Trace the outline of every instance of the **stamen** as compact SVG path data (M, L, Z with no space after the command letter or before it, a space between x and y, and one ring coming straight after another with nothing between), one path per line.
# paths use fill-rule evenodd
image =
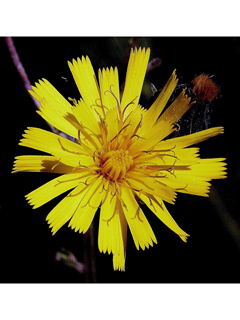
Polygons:
M159 203L159 202L155 197L151 195L146 193L146 195L148 198L150 202L150 205L153 206L153 207L155 211L156 212L157 212L156 209L153 204L153 201L157 203L161 208L163 211L164 209L161 203Z
M128 149L134 142L132 138L136 136L137 136L139 140L139 138L146 139L144 138L143 138L136 134L139 129L140 127L141 129L142 124L143 114L141 114L141 118L138 124L132 134L128 140L127 138L125 144L123 144L126 149ZM127 141L127 146L126 144Z
M115 85L111 84L110 87L110 89L105 91L104 94L105 96L108 91L111 95L112 93L112 95L116 101L117 103L117 107L119 110L120 106L119 102L117 98L113 92L111 88L111 87Z
M176 159L174 163L171 167L167 168L163 168L159 170L158 171L158 172L165 171L169 173L175 177L176 179L175 170L175 164L177 160ZM156 178L166 178L167 176L166 174L165 176L159 175L150 175L152 176L148 176L154 178L155 181L155 177ZM158 183L159 181L156 180Z
M179 124L178 123L174 123L174 126L178 127L173 129L175 129L175 131L179 132L181 128Z
M115 136L115 137L110 140L110 142L111 142L119 136L122 131L126 129L129 125L132 125L129 123L123 127Z
M103 105L101 99L97 99L95 101L95 105L98 107L102 108L102 111L103 113L105 119L106 117L105 109L107 109L108 112L110 110L105 106ZM98 106L97 101L99 100L101 104L99 105Z
M106 90L104 93L105 96L108 91L113 96L117 103L118 115L119 113L120 126L122 126L123 122L123 112L122 114L120 104L117 98L113 92L111 88L111 87L115 85L111 84L109 90Z
M85 153L83 153L76 151L71 151L65 148L62 143L59 137L58 140L58 141L60 145L63 150L64 151L65 151L72 154L77 154L79 155L92 156Z
M90 105L90 109L91 108L95 106L101 108L102 108L104 114L105 115L104 109L103 108L106 108L108 111L108 108L102 105L102 102L100 98L99 98L95 100L95 104ZM100 101L100 105L96 102L99 101ZM94 109L95 111L95 108Z
M179 190L186 190L184 191L189 192L185 189L189 186L188 185L187 183L186 186L181 188L176 188L174 189L178 191Z
M157 150L151 149L146 151L142 151L142 152L149 153L154 152L152 153L156 152L154 153L168 152L168 151L175 152L172 150L176 148L176 145L170 149Z
M137 95L133 100L126 105L123 110L122 114L123 116L125 112L128 107L132 104L134 104L134 99L135 101L138 97Z
M141 118L133 133L131 137L130 136L130 140L137 132L140 127L141 129L142 124L143 114L141 114Z
M59 158L58 162L56 164L51 167L51 171L52 171L60 164L61 160L61 158Z
M142 137L136 134L133 135L129 138L132 139L133 137L137 137L138 139L142 138L140 139L147 139L144 137Z
M57 180L57 182L55 186L56 186L62 183L73 181L78 180L83 178L82 175L81 177L73 178L75 179L70 179L62 181ZM86 181L82 182L84 181L79 181L79 184L82 184L80 183L87 185L85 186L89 185L86 183L89 178L91 177L89 176L86 180Z
M136 212L136 215L132 218L130 219L135 219L136 217L140 220L139 221L143 222L143 220L141 220L139 214L140 216L140 210L141 210L139 206L138 207L138 208Z

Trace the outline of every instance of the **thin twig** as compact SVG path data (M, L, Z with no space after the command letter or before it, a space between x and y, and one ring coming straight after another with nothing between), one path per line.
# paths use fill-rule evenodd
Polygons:
M15 45L14 45L12 37L5 37L5 40L13 62L23 82L24 86L28 93L28 90L31 90L31 85L25 70L20 60L18 53L17 53ZM37 108L40 109L40 104L33 96L29 94L32 100Z
M12 37L5 37L5 40L13 62L23 82L25 88L32 100L36 107L40 110L41 105L40 102L35 99L29 92L29 90L32 90L30 81L24 68L21 62L15 46L13 41ZM61 132L49 123L47 121L47 123L51 129L54 133L62 135L65 137L66 137L66 135L61 133Z

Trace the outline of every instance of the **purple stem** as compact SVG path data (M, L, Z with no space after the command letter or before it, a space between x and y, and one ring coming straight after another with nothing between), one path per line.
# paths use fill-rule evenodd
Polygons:
M5 40L13 62L24 84L24 86L27 91L30 90L31 90L31 84L29 80L25 70L20 60L18 53L17 53L15 45L14 45L12 37L5 37ZM40 103L30 94L29 94L34 103L39 110L40 108Z

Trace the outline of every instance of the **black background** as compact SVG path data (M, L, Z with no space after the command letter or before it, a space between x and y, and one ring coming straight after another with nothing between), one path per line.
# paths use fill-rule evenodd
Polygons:
M214 79L221 88L221 96L213 102L210 126L224 126L226 133L200 144L202 157L226 157L228 165L228 178L223 180L214 180L209 199L179 193L175 205L168 205L168 209L182 229L191 235L186 245L151 213L144 210L159 243L143 251L136 251L130 232L128 235L126 272L113 272L112 257L98 252L96 243L95 259L97 274L97 281L103 283L167 283L233 283L240 282L240 221L238 196L240 175L239 164L239 80L240 38L192 38L170 37L152 38L139 38L136 46L151 46L151 58L160 57L163 64L147 75L141 103L144 107L149 97L149 84L153 83L159 89L163 86L175 68L181 83L189 83L197 75L204 73L214 75ZM85 277L74 270L55 260L55 254L62 248L69 250L81 261L83 261L83 235L74 232L65 225L53 237L45 220L49 211L59 202L59 198L35 210L30 207L23 196L53 178L51 174L29 173L11 174L14 157L23 154L35 153L36 151L17 146L23 132L30 125L50 130L48 126L35 111L35 107L24 87L21 79L12 63L4 38L0 38L2 92L1 97L1 182L2 180L0 233L1 241L1 262L0 282L30 283L71 283L86 282ZM126 68L126 54L131 38L64 38L18 37L13 40L32 84L42 78L46 78L66 97L80 98L78 92L66 61L88 54L96 71L103 67L117 66L120 74L120 84L124 80ZM95 241L97 241L97 234L99 211L94 218Z

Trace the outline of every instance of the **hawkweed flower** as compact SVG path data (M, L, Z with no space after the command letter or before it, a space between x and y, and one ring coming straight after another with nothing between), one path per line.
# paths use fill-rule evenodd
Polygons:
M101 207L99 225L98 244L100 252L112 254L114 270L124 270L128 224L136 247L145 249L157 242L154 233L137 201L143 202L159 219L185 242L189 235L179 227L167 210L165 202L173 204L178 192L202 196L208 196L211 179L226 178L224 158L204 159L199 158L199 148L189 146L223 133L223 127L216 127L189 135L170 139L165 139L178 128L177 121L192 105L184 90L168 108L163 112L167 102L174 90L178 81L174 71L152 106L147 110L138 104L151 50L140 49L131 51L123 94L120 99L118 72L117 68L99 70L98 83L92 66L88 56L68 63L81 96L80 100L71 99L72 104L65 99L46 79L40 80L30 92L41 104L40 115L56 128L76 139L72 141L58 135L38 128L28 127L19 145L43 151L49 155L26 155L16 157L13 172L49 172L62 174L28 194L26 198L35 209L67 191L71 190L48 215L46 219L54 235L66 222L73 230L85 233L91 224L98 208Z

